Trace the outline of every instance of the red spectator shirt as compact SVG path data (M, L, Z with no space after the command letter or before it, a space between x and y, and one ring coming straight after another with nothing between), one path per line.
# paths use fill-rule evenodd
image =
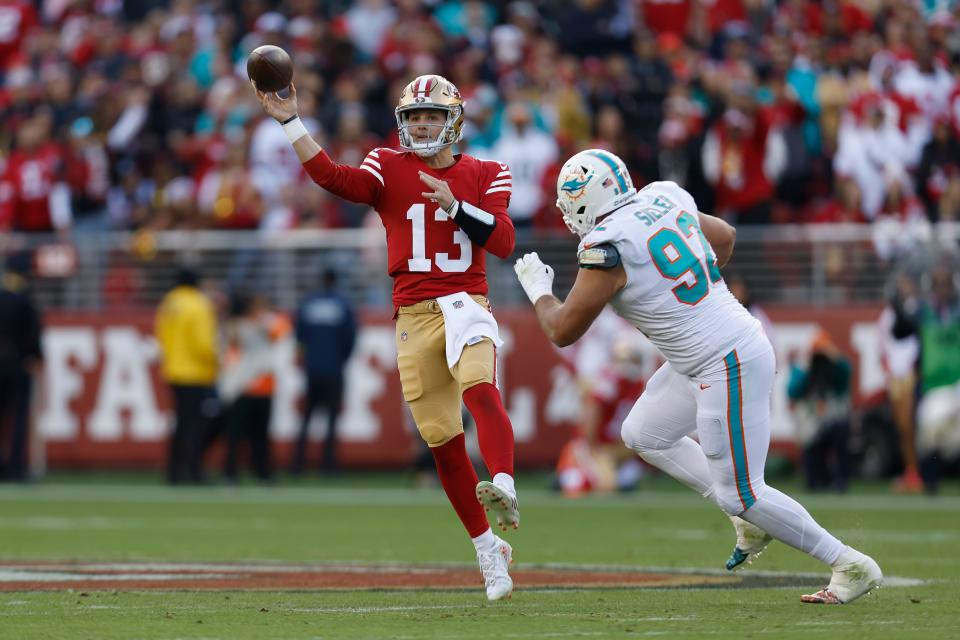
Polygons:
M0 0L0 72L6 68L14 55L20 48L23 38L30 29L37 24L37 14L30 0Z
M50 142L32 152L16 151L11 154L3 180L4 202L0 205L8 208L6 215L15 231L47 232L53 230L49 201L54 185L61 180L63 157L62 149L55 143Z
M347 200L368 204L377 211L386 230L389 275L394 279L393 304L397 307L462 291L472 294L486 295L488 288L485 270L486 251L505 259L514 250L515 232L507 210L511 192L511 175L507 165L457 154L453 165L443 169L431 169L416 154L377 147L368 153L359 168L336 164L323 150L304 164L307 173L321 187ZM497 222L493 232L482 248L474 243L444 211L421 195L428 187L418 178L420 170L447 182L455 197L495 216Z
M645 24L654 34L673 33L681 36L685 34L691 11L691 0L638 0Z

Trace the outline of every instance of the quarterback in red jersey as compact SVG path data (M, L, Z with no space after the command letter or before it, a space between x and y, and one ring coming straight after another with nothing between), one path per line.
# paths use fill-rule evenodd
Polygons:
M452 152L452 146L460 140L463 121L463 101L456 87L440 75L424 75L413 80L402 92L396 111L401 151L378 147L369 153L358 168L336 164L305 129L298 116L296 87L291 83L288 98L256 91L267 113L281 123L307 173L321 188L350 201L369 204L377 211L386 229L389 273L394 280L398 366L404 396L420 432L434 456L441 484L476 548L489 600L510 597L513 585L508 570L513 548L491 531L484 509L493 512L502 530L520 525L513 475L513 430L496 386L495 347L501 343L496 323L489 311L485 265L486 251L505 259L514 250L515 232L507 211L511 190L511 175L508 166ZM460 410L461 398L476 422L481 453L493 482L479 482L465 448Z

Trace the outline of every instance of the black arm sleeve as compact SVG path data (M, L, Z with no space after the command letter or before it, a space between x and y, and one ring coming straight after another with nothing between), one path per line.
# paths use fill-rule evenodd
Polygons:
M495 216L468 203L457 201L452 217L454 221L474 243L480 246L484 246L496 227L497 221Z
M621 258L619 253L615 246L611 243L602 243L582 249L578 255L578 261L580 268L587 269L610 269L615 267L621 263Z
M918 318L914 315L908 314L901 303L898 301L893 304L893 309L895 313L895 320L892 329L892 334L894 338L901 339L918 333Z

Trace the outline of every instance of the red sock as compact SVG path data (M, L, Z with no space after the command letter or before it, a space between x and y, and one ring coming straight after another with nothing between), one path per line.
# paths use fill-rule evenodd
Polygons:
M463 395L463 399L476 424L480 451L491 477L499 473L514 474L514 436L512 426L497 388L492 383L480 383L468 389Z
M471 538L477 537L490 528L484 508L477 500L475 492L478 478L466 451L464 435L462 433L439 447L430 448L435 460L439 478L448 498Z

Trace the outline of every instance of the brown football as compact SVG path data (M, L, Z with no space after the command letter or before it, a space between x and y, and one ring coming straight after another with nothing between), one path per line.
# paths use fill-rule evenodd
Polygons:
M265 92L276 92L289 86L293 76L293 66L290 58L286 51L279 47L272 45L263 45L253 50L248 56L247 65L248 76L259 90Z

